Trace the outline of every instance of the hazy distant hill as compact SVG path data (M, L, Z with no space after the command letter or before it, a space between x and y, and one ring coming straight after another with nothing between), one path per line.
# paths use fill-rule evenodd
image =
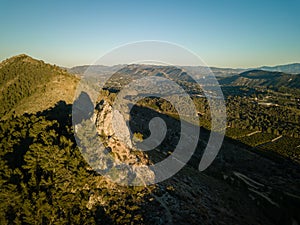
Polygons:
M44 63L43 61L34 59L24 54L7 59L0 63L0 106L1 104L0 113L0 118L6 114L10 114L14 111L18 114L22 114L25 112L34 112L46 109L52 106L58 101L63 100L70 104L73 100L73 95L78 79L74 75L70 75L67 71L62 69L57 66Z
M246 71L255 70L262 70L276 72L282 72L290 74L300 74L300 63L295 63L291 64L274 66L264 66L256 68L227 68L209 67L209 68L213 73L216 77L224 77L233 76ZM69 69L68 70L70 73L82 75L83 74L89 69L89 74L92 75L98 75L109 72L109 73L118 71L119 70L127 66L128 65L116 65L112 66L96 65L85 65L81 66L76 66ZM207 67L197 66L176 66L179 68L187 70L190 74L197 76L195 77L202 75L198 73L204 70L202 69Z
M269 66L264 66L259 68L259 69L269 71L275 71L287 73L292 74L300 74L300 63L292 63L294 64L280 65L271 67Z
M240 69L226 68L222 68L212 67L210 68L216 77L224 77L229 76L236 75L242 72L246 71L246 69Z
M300 88L300 75L292 74L288 74L281 72L277 72L258 70L250 70L252 71L248 71L241 73L241 74L226 78L223 79L219 82L223 85L243 86L254 87L261 86L277 88L283 87L292 88Z
M116 65L112 66L96 65L84 65L82 66L76 66L69 69L68 70L69 73L81 75L85 74L86 75L100 75L108 73L115 72L127 65Z
M128 65L116 65L112 66L94 65L85 65L81 66L76 66L69 69L67 71L73 74L83 75L86 71L88 71L88 75L100 75L102 74L116 72L127 66ZM208 68L213 72L216 77L224 77L229 76L236 75L244 71L246 71L246 69L242 69L224 68L210 67L212 68ZM201 76L200 72L204 70L206 67L196 66L175 66L179 69L183 69L187 71L188 73L193 75L197 78L201 77Z

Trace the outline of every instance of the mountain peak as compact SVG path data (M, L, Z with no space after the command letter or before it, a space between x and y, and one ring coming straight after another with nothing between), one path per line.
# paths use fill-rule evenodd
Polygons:
M24 53L20 53L22 54L19 54L15 56L11 57L14 58L20 58L28 57L32 58Z
M6 115L10 115L14 111L19 114L23 114L25 112L34 112L41 111L55 105L55 103L62 100L70 104L73 100L75 88L76 90L77 78L74 76L69 74L64 70L57 66L46 63L44 61L35 59L25 54L21 54L7 59L0 63L0 94L5 97L0 99L0 105L3 106L0 110L0 118ZM38 104L33 104L38 102Z
M13 56L1 62L0 64L4 65L6 64L15 63L16 61L20 61L32 63L36 63L40 61L40 60L35 59L30 56L29 56L25 54L18 54L20 55Z
M32 57L23 53L21 54L19 54L11 57L6 60L24 59L30 59L34 60Z

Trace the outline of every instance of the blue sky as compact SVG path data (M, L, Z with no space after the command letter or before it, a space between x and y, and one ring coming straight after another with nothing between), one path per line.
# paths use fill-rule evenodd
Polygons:
M0 61L16 54L25 53L48 62L67 67L92 63L102 55L115 47L131 42L145 40L161 40L176 43L189 49L197 54L210 66L229 67L253 67L263 65L273 65L300 62L300 0L280 1L260 1L256 0L248 1L216 1L212 0L202 1L157 1L69 1L45 0L31 1L0 0L0 25L1 29L0 42Z

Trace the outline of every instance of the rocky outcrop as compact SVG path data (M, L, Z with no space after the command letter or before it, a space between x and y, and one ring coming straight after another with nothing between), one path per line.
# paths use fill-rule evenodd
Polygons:
M102 100L97 105L93 120L95 123L97 131L101 138L102 143L105 147L105 157L100 157L101 170L106 172L107 175L115 182L127 185L136 185L140 186L154 182L155 177L153 171L148 167L150 162L146 154L144 154L136 149L132 144L130 132L125 119L119 110L114 109L107 101Z

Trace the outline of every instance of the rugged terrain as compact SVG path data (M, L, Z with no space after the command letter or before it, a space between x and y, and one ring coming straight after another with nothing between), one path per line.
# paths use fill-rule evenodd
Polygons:
M209 224L215 220L219 224L292 224L299 220L298 215L300 204L299 191L300 177L299 175L300 169L298 164L286 159L276 156L269 157L258 149L244 144L229 138L225 139L218 157L208 170L203 173L198 172L198 165L204 149L208 141L209 131L202 127L200 138L196 152L186 167L175 176L157 185L153 192L163 197L163 205L165 209L170 215L169 220L172 220L176 224L184 224L189 214L189 223L196 224L201 220L201 224ZM128 123L132 132L141 132L146 138L149 133L148 125L151 118L160 117L168 124L168 128L174 132L169 133L160 146L147 153L152 162L158 162L173 153L167 149L174 149L178 141L180 132L176 135L176 131L180 126L180 122L174 118L162 114L154 110L141 106L137 106L131 110L131 119ZM208 212L207 216L204 212Z
M215 161L206 171L200 173L198 166L209 137L209 108L200 90L184 68L165 67L144 65L117 66L113 68L99 66L90 71L90 77L99 75L99 69L106 75L115 74L100 91L96 105L83 92L84 104L79 106L79 110L87 110L87 115L74 114L72 123L72 109L80 97L73 102L75 91L79 78L62 69L24 55L20 55L0 63L1 91L2 95L1 104L0 141L1 154L0 175L0 220L1 224L198 224L300 224L300 176L298 136L299 132L297 123L299 116L297 101L297 76L278 72L228 70L220 68L228 114L227 136ZM168 78L178 83L189 93L197 107L201 128L197 148L187 165L176 175L158 184L138 187L116 184L124 181L140 183L146 182L137 167L143 165L149 165L161 161L167 157L176 157L172 153L180 138L180 123L176 110L166 101L153 97L148 97L137 103L127 115L123 115L120 108L116 108L113 103L120 89L134 79L139 78L141 74ZM139 143L150 135L149 122L154 117L163 118L168 128L165 139L155 149L145 152L139 151ZM103 153L83 148L85 146L95 146L93 141L100 141L105 144ZM147 174L148 182L155 178L155 174L147 167L142 172ZM68 70L81 75L88 67L79 67ZM132 99L135 92L131 92L124 101ZM188 126L200 126L197 124L191 124L187 121ZM268 103L275 104L267 106L260 103ZM285 83L284 90L278 90ZM204 75L198 74L200 80ZM77 132L74 138L74 128Z

